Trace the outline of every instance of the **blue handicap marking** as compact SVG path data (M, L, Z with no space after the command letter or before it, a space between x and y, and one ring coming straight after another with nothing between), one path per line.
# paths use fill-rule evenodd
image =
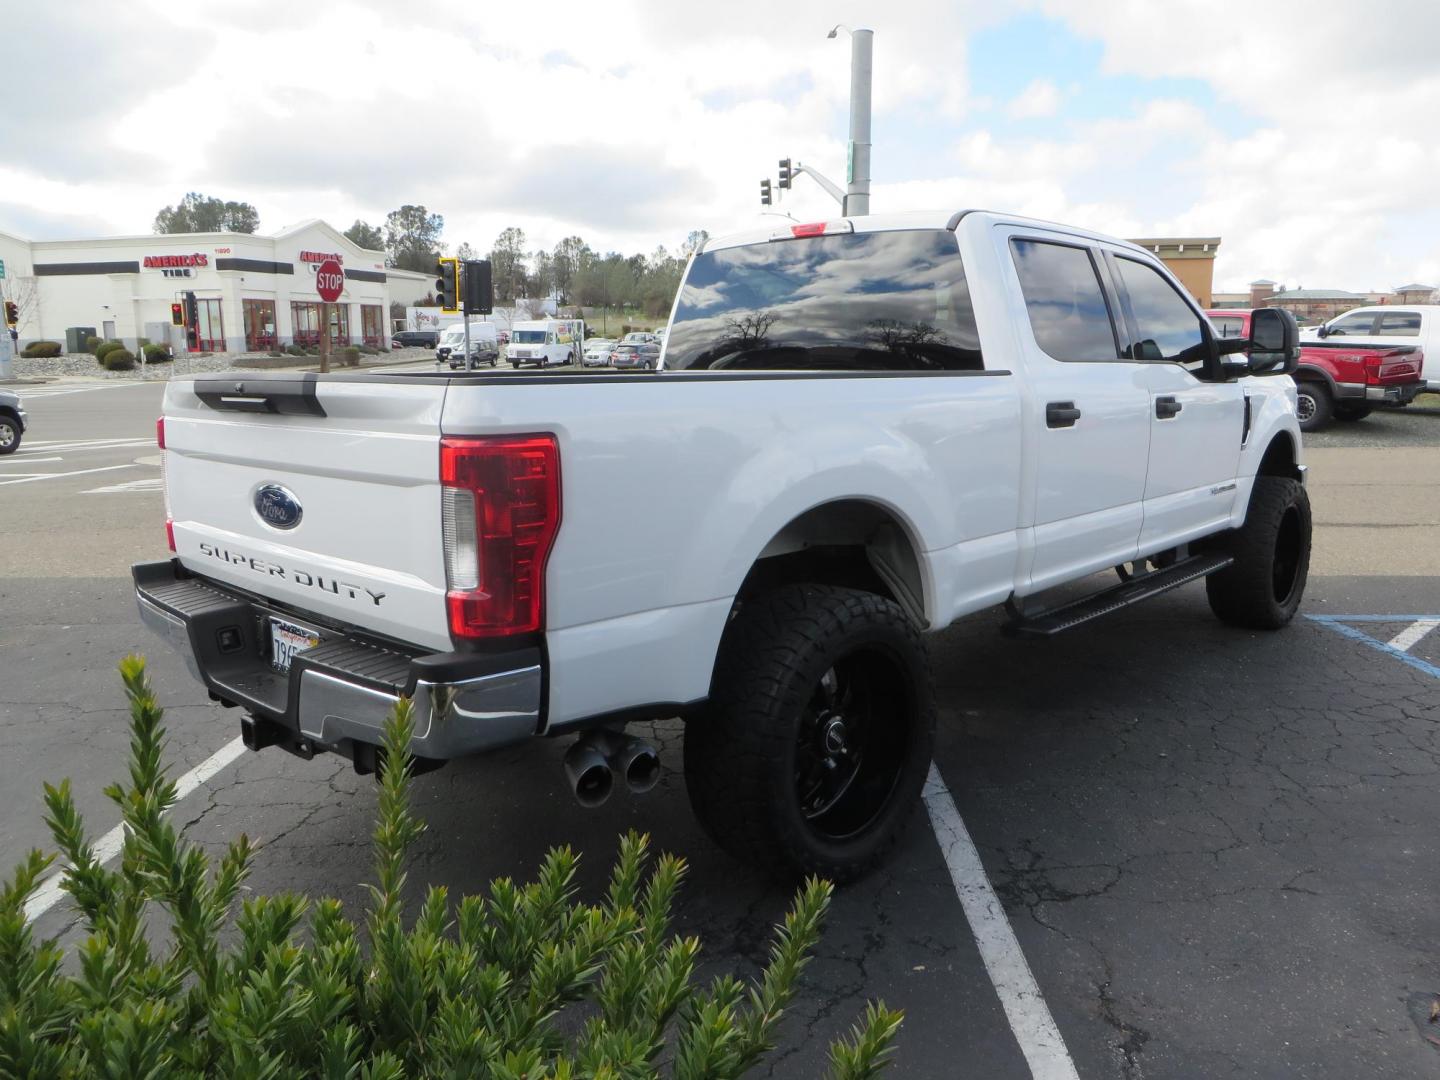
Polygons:
M1411 624L1422 622L1440 623L1440 615L1374 614L1342 615L1320 615L1306 614L1307 619L1328 627L1344 636L1392 657L1413 668L1440 680L1440 667L1368 634L1359 628L1360 625L1380 623Z

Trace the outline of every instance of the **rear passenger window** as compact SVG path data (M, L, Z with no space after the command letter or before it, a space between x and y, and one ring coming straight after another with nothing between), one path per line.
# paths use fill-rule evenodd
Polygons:
M1419 336L1421 325L1421 315L1417 312L1396 312L1382 315L1378 332L1381 336Z
M1122 257L1116 259L1136 323L1137 339L1134 345L1134 359L1145 362L1173 362L1194 368L1202 367L1208 354L1201 318L1164 276L1150 265Z
M1012 252L1032 329L1039 348L1055 359L1066 361L1114 361L1120 357L1110 311L1091 254L1086 248L1062 244L1018 238L1011 241Z

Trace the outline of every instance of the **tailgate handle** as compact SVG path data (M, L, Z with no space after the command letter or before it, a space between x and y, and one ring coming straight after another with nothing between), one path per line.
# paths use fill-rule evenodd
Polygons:
M312 373L296 378L292 376L241 378L230 376L196 377L193 391L204 404L213 409L225 411L255 412L288 415L327 416L317 397L317 377Z

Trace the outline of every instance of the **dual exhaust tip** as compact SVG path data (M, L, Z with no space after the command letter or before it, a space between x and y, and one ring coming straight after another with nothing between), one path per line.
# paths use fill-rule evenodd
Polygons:
M658 753L652 744L623 733L600 729L583 735L568 749L564 759L564 770L574 796L581 806L592 809L601 805L609 798L618 775L632 792L639 794L653 789L659 781L660 765Z

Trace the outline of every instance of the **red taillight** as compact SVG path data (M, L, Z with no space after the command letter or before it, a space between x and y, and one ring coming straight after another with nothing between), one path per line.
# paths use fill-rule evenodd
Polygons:
M799 224L791 226L791 232L794 237L807 237L824 235L826 231L826 223L822 222Z
M558 442L552 434L491 437L444 437L441 441L440 477L442 488L444 545L447 580L447 609L452 639L472 639L534 632L543 628L545 564L558 531L561 516Z
M165 513L165 527L168 547L171 552L177 552L173 520L171 516L168 492L168 475L165 466L165 457L162 453L161 459L162 479L162 489L164 493ZM166 447L165 430L165 419L163 415L156 420L156 439L158 448L164 451Z

